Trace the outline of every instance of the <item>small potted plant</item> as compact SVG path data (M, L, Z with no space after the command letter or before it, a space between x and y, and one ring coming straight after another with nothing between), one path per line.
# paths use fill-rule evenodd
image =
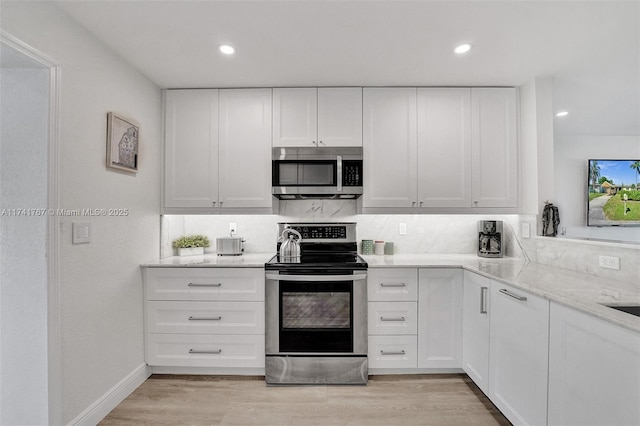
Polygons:
M209 240L206 236L197 234L198 235L193 235L183 236L177 239L172 242L172 247L178 250L178 256L198 255L198 254L202 255L204 252L204 248L210 246Z

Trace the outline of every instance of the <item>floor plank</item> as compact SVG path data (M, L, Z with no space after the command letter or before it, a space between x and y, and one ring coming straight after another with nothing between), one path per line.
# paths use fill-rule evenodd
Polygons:
M511 425L466 375L461 374L435 375L371 376L367 386L266 386L262 377L188 376L153 375L108 415L99 425L209 425L232 426L339 426L438 425L442 426L485 425Z

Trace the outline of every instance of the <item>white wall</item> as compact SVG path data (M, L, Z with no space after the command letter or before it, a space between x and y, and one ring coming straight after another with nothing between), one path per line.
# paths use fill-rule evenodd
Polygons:
M0 292L0 424L13 425L25 424L36 425L48 423L47 314L47 275L46 248L47 216L30 216L19 210L26 208L46 208L47 204L49 74L47 69L1 69L0 77L0 212Z
M640 159L640 136L612 136L576 135L574 136L556 136L554 145L555 157L555 203L559 208L561 221L560 228L566 228L566 238L583 238L604 239L640 243L640 227L586 227L587 187L587 160L593 158L598 159Z
M125 217L61 217L60 254L60 295L62 370L62 419L65 424L75 419L132 372L144 364L143 335L142 289L139 263L158 254L159 234L159 203L161 139L161 90L66 16L52 2L2 2L1 26L3 30L32 46L61 64L59 206L66 209L127 208L130 214ZM105 166L106 113L113 110L140 123L139 174L131 175L107 170ZM71 245L71 226L74 221L91 222L93 239L90 244Z

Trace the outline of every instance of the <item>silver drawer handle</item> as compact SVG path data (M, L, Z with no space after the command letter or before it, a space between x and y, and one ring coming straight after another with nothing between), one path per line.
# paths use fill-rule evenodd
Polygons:
M395 321L400 322L405 321L405 317L390 318L380 317L380 320L383 321Z
M221 354L222 350L220 349L212 351L201 351L190 349L189 352L189 354Z
M205 283L191 283L191 282L187 284L190 287L221 287L222 285L222 283L209 283L211 284Z
M487 314L487 295L488 287L481 287L480 302L480 314Z
M403 350L400 351L386 352L382 350L381 349L380 353L382 356L395 355L405 355L405 351Z
M393 284L380 283L380 286L383 287L406 287L406 285L405 283Z
M500 289L499 292L509 296L516 299L520 301L526 301L527 299L528 298L524 296L520 296L510 292L509 290L505 289Z
M195 317L191 316L187 319L190 321L218 321L222 320L222 317L221 316L215 317Z

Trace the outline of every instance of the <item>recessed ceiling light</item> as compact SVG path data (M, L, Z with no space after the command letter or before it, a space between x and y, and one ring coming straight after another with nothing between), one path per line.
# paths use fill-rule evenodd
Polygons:
M218 46L220 52L226 55L231 55L235 53L235 49L233 46L226 44L222 44Z
M454 50L455 53L458 54L463 54L469 52L471 48L471 44L460 44L462 45L458 45Z
M556 113L556 117L564 117L568 115L568 111L558 111L560 112Z

